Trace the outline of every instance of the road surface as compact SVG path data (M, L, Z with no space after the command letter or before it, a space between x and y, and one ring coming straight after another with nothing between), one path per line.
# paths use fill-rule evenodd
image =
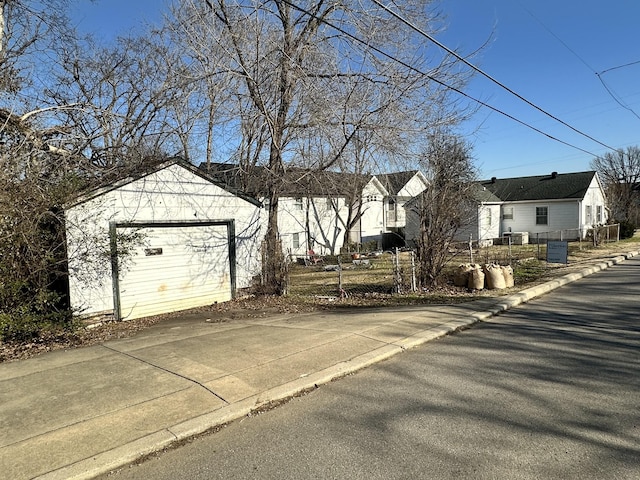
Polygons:
M222 430L111 475L109 479L298 479L302 478L365 479L417 478L440 479L640 479L640 260L633 259L574 283L466 331L435 341L328 385L273 410L233 423Z

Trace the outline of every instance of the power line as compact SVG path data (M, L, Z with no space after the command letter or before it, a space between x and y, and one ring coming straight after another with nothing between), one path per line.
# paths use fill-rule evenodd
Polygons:
M425 37L444 50L455 57L469 67L527 104L577 133L615 152L616 149L579 130L543 109L530 101L490 75L471 63L456 52L452 50L402 16L377 0L370 0L375 4L386 11L406 25Z
M639 63L640 61L632 62L628 64L610 68L599 73L577 53L549 28L537 17L534 14L521 4L520 5L523 10L524 10L546 30L551 35L598 77L599 80L611 98L621 107L631 112L634 116L640 120L640 116L630 107L624 103L614 91L607 84L602 77L602 74L609 71Z
M595 72L596 75L601 83L605 89L613 99L619 105L623 108L631 112L634 116L640 120L640 116L630 107L623 102L619 98L606 83L602 77L600 73Z
M295 9L325 24L331 28L374 51L379 54L419 74L424 76L434 82L471 100L476 103L510 119L552 140L583 152L594 157L600 157L597 154L560 139L537 128L532 125L509 114L485 102L466 93L461 90L442 81L412 65L391 55L376 47L327 20L319 17L313 13L295 4L290 0L281 0L286 4ZM600 142L574 128L558 119L558 121L570 127L571 129L611 150L615 150L614 148ZM538 106L536 108L542 111Z
M621 65L609 68L604 70L599 73L601 74L606 73L610 71L618 69L623 68L637 64L640 64L640 60L636 61Z

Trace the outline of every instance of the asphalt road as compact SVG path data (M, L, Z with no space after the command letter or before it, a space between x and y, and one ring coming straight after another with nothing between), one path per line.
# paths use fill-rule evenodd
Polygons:
M640 479L640 260L633 259L581 280L466 331L426 345L321 388L273 410L232 424L220 431L108 476L112 479L297 479L301 478L366 479L417 478L440 479Z

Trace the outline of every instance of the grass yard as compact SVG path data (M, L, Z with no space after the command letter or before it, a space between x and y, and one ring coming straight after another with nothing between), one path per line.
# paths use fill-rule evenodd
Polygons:
M402 294L396 294L395 268L396 256L387 252L377 256L363 257L367 264L355 265L350 256L344 255L340 258L341 271L337 269L338 257L326 257L324 265L310 266L292 264L289 273L289 295L301 301L333 301L340 299L360 303L365 300L374 305L380 301L396 303L447 303L468 301L482 297L503 295L510 290L471 291L463 287L453 287L452 282L454 273L460 264L473 263L479 264L492 263L512 266L516 288L529 284L539 283L553 277L567 273L570 269L599 256L605 256L610 252L631 250L640 240L640 235L630 239L608 243L595 247L587 241L568 243L568 264L546 263L546 244L504 245L476 248L471 252L467 249L451 250L452 259L445 268L446 284L436 290L412 292L412 252L400 252L399 259Z

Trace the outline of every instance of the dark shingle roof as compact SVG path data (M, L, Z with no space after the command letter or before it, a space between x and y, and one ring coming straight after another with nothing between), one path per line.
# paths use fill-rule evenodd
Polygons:
M368 177L352 174L328 171L316 171L297 168L290 168L278 179L280 183L279 188L280 195L292 197L303 196L327 196L331 195L338 196L353 194L353 189L358 181L362 186L368 181ZM273 181L265 167L253 167L247 172L242 172L238 165L226 163L211 163L207 169L206 163L201 163L199 168L217 181L225 183L237 189L245 191L257 197L263 196L267 193L265 187L268 181Z
M473 196L477 201L485 203L501 203L502 200L485 187L479 184L475 184L471 187L473 188L472 193Z
M595 174L594 170L576 173L558 174L500 179L495 177L489 180L479 181L480 185L503 201L528 201L562 199L580 199L584 197Z
M409 182L409 180L417 174L417 169L412 171L407 171L384 174L379 174L375 176L381 183L390 195L397 195L400 190Z

